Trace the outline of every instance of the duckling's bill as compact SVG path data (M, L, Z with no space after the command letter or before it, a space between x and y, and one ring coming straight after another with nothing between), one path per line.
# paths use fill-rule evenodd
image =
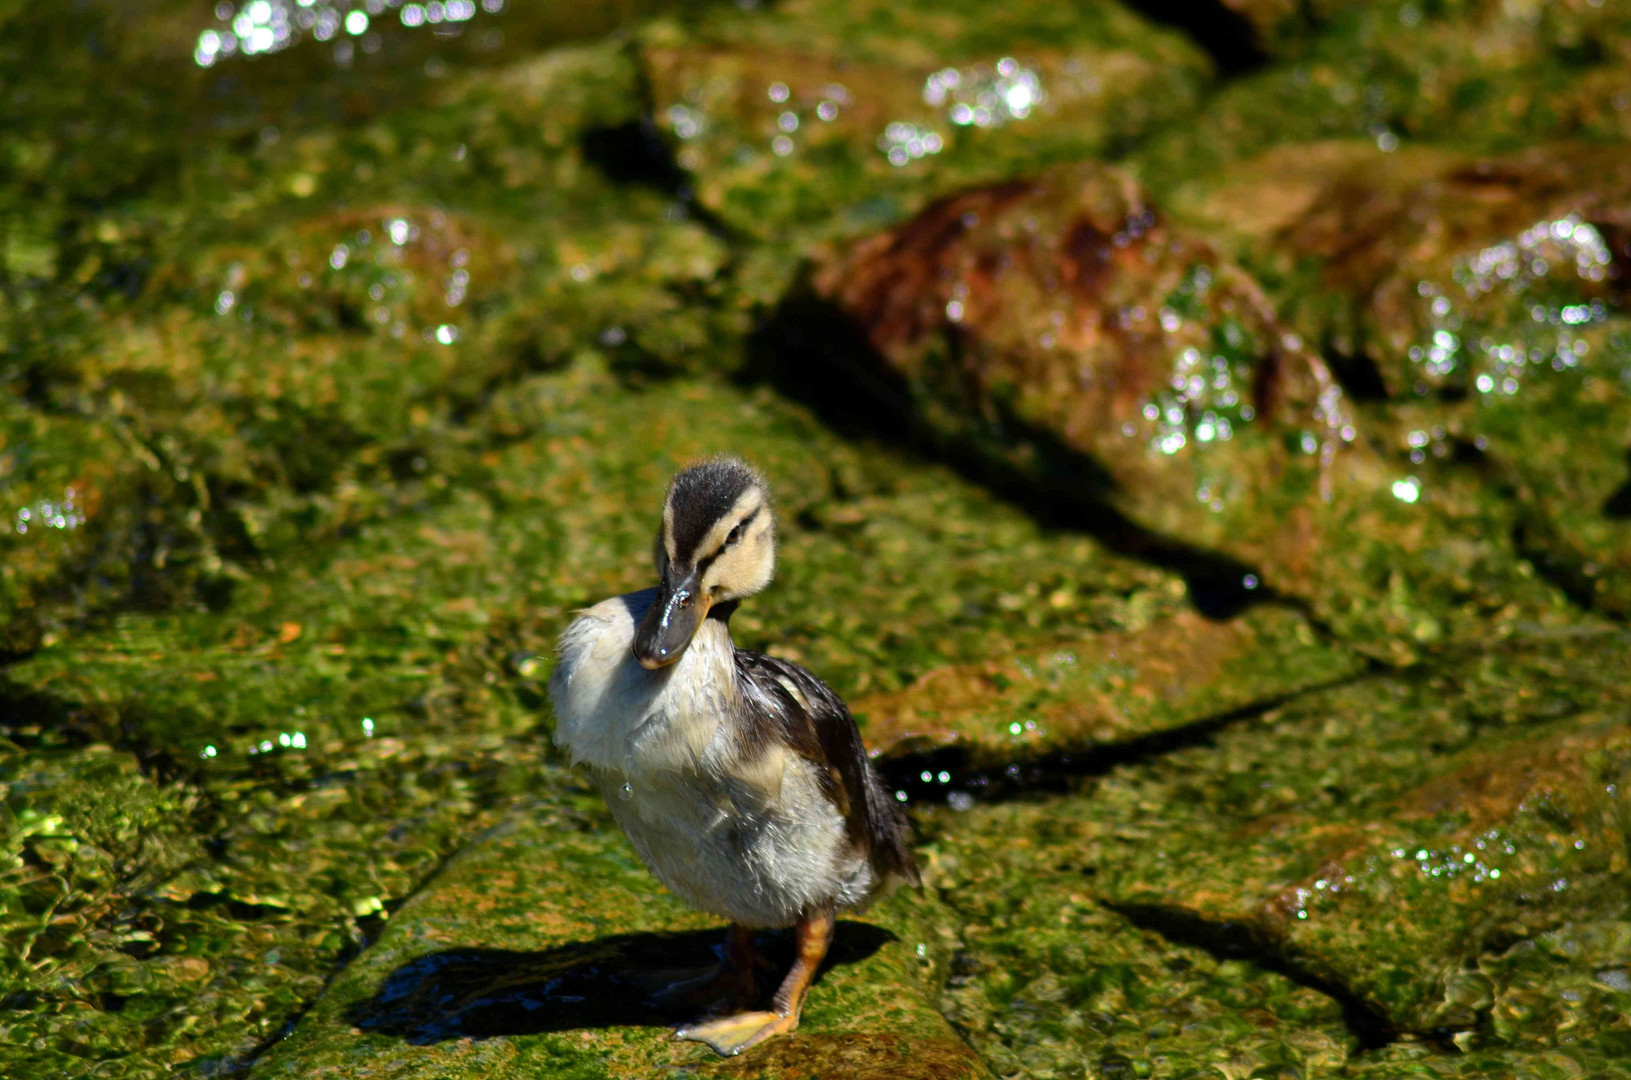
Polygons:
M711 604L710 592L702 587L700 572L694 568L685 570L670 564L663 575L658 594L635 633L631 651L643 668L654 670L676 662L682 655L706 617Z

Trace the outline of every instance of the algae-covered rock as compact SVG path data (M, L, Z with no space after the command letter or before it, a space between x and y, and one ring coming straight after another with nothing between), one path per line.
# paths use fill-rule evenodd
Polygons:
M1623 4L1479 0L1209 4L441 4L158 1L0 7L0 811L0 1074L167 1076L321 1071L820 1076L1015 1076L1624 1075L1627 1047L1623 645L1631 487L1625 304L1628 25ZM648 584L656 506L677 465L725 449L757 461L778 494L780 578L732 621L739 642L805 663L847 697L916 818L929 895L899 895L847 928L800 1032L731 1062L671 1041L644 997L652 960L707 961L719 931L657 891L592 796L550 759L542 691L555 635L583 603ZM828 298L889 328L882 345L857 337L795 281L802 265ZM827 364L872 353L876 413Z
M253 1074L258 1077L341 1075L357 1069L388 1070L394 1076L648 1076L659 1070L700 1067L701 1075L794 1077L838 1075L944 1078L987 1076L982 1064L932 1006L935 967L923 942L921 901L901 892L864 921L841 921L834 946L834 963L815 986L797 1034L736 1060L720 1062L706 1047L674 1040L669 1025L690 1018L652 997L674 979L714 964L719 926L662 891L629 850L596 795L561 769L543 775L540 797L465 851L392 917L379 942L351 966Z
M952 915L940 927L952 960L943 1009L999 1074L1042 1077L1175 1075L1337 1075L1361 1042L1346 1028L1341 1005L1287 973L1190 941L1167 938L1134 925L1106 906L1093 878L1093 864L1107 845L1114 846L1112 818L1086 793L1080 798L927 812L919 817L928 842L929 883L939 891Z
M1275 186L1274 217L1249 224L1268 251L1309 261L1329 288L1350 306L1316 331L1346 355L1363 353L1377 365L1386 390L1399 395L1454 390L1461 394L1513 393L1498 384L1529 365L1544 367L1559 357L1559 346L1590 335L1626 288L1624 235L1630 228L1631 156L1619 148L1554 145L1511 156L1481 157L1426 150L1389 155L1351 144L1279 148L1243 169L1241 195L1252 176ZM1240 197L1218 194L1212 215L1223 225L1239 230ZM1552 340L1543 360L1531 356L1544 337ZM1442 331L1461 339L1450 345L1434 337Z
M496 395L477 422L498 441L444 475L455 448L426 449L438 468L404 469L385 514L313 543L223 594L217 610L128 613L10 665L0 714L27 770L43 755L114 741L135 749L117 756L143 792L192 808L171 817L168 834L209 854L159 865L137 845L110 901L57 932L70 947L40 958L29 985L54 989L5 1022L17 1048L48 1047L54 1058L0 1054L3 1062L127 1060L157 1076L183 1058L232 1068L310 1002L328 975L377 934L383 917L519 792L537 789L545 744L537 733L553 638L584 602L647 584L650 543L664 486L677 465L726 447L754 459L770 475L782 521L782 578L733 622L742 643L807 662L847 694L898 689L936 666L971 662L998 645L1037 648L1100 629L1174 618L1187 602L1178 579L1049 529L944 468L844 442L803 411L767 394L694 379L636 393L591 363L524 378ZM136 1024L103 1023L101 999L79 992L105 968L147 986ZM841 1060L910 1060L914 1043L890 1029L859 1045L835 1029L815 1041ZM14 812L36 821L60 812L31 785L13 787ZM40 908L7 906L7 933L36 925ZM94 1046L63 1043L66 1023L102 1031ZM93 781L62 782L55 798L92 801ZM130 925L144 929L134 956L118 951ZM90 887L62 871L71 894ZM208 1036L195 1031L199 1014L211 1016Z
M1070 450L1095 457L1109 473L1106 482L1156 525L1210 539L1221 530L1206 523L1227 505L1259 498L1276 486L1315 491L1341 448L1355 439L1337 388L1321 360L1281 326L1256 284L1198 240L1166 225L1138 188L1121 173L1076 167L961 193L938 202L905 225L864 240L818 272L813 285L853 321L911 395L941 424L1042 431ZM1228 459L1209 470L1212 454ZM1289 435L1289 453L1276 445Z
M1621 792L1629 762L1623 704L1614 679L1595 676L1626 663L1622 635L1575 642L1505 649L1420 680L1383 680L1307 697L1228 739L1215 763L1172 761L1172 795L1126 834L1144 842L1108 855L1097 879L1109 902L1139 922L1181 933L1235 940L1354 996L1387 1031L1454 1041L1467 1050L1551 1045L1565 1028L1583 1039L1613 1039L1617 1024L1599 1004L1559 1012L1539 1009L1524 957L1547 936L1579 921L1607 934L1622 916L1627 872ZM1569 980L1594 974L1566 975L1553 965L1544 978Z
M1277 149L1240 170L1236 182L1215 190L1196 212L1239 235L1249 256L1278 266L1288 320L1339 358L1339 372L1352 383L1403 402L1381 420L1392 455L1433 487L1473 474L1496 498L1515 503L1498 526L1515 533L1518 550L1579 603L1623 616L1627 611L1625 556L1631 536L1610 514L1610 503L1624 479L1624 449L1631 441L1631 323L1625 315L1627 200L1631 195L1631 157L1615 148L1563 145L1506 157L1478 158L1442 151L1403 152L1389 156L1351 143Z
M1631 64L1631 22L1622 6L1583 0L1543 4L1511 4L1490 0L1425 4L1410 0L1358 3L1348 0L1279 6L1272 0L1241 0L1259 26L1277 26L1259 39L1287 59L1236 78L1213 94L1192 121L1163 130L1136 148L1133 157L1141 178L1165 198L1185 184L1223 179L1231 167L1276 146L1330 139L1365 139L1386 154L1415 145L1443 145L1476 152L1497 153L1564 138L1622 142L1631 123L1631 100L1622 93Z
M929 879L961 917L942 929L953 955L945 1008L995 1066L1035 1075L1068 1075L1082 1061L1118 1075L1194 1074L1208 1068L1261 1076L1291 1067L1303 1075L1623 1075L1625 985L1615 953L1625 917L1624 700L1613 675L1626 661L1623 634L1526 642L1415 673L1375 674L1340 688L1301 695L1259 717L1243 717L1077 780L1072 797L924 810L918 815Z
M648 33L643 51L652 83L656 119L672 137L678 164L693 176L698 200L738 230L767 240L847 235L898 219L955 186L1027 173L1050 162L1091 157L1190 109L1208 73L1205 58L1177 35L1151 27L1115 3L1032 9L977 4L844 4L810 0L745 14L716 14L692 32L662 26Z
M1075 169L967 192L938 202L907 224L861 241L817 270L813 287L860 334L860 349L840 340L787 361L794 365L842 364L912 414L931 439L991 462L1100 518L1123 515L1145 528L1231 557L1247 590L1260 584L1296 596L1349 641L1378 655L1408 655L1411 643L1484 630L1481 615L1517 603L1538 616L1554 601L1527 581L1502 533L1456 528L1456 521L1489 517L1478 488L1433 487L1424 499L1420 482L1377 454L1325 363L1277 315L1256 281L1186 229L1164 223L1137 187L1115 171ZM882 370L865 366L868 348Z

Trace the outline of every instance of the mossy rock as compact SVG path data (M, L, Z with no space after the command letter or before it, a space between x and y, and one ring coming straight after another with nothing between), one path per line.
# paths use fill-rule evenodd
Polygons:
M1623 634L1510 643L1480 657L1441 656L1416 673L1376 674L1200 733L1167 750L1077 772L1072 799L963 805L920 814L928 876L959 916L943 929L953 960L945 1007L995 1067L1065 1075L1081 1061L1124 1075L1223 1069L1258 1075L1480 1075L1480 1069L1535 1077L1623 1069L1625 979L1614 953L1625 923L1624 697L1606 672L1624 663Z
M747 235L775 241L849 235L899 219L933 197L965 184L1031 172L1043 164L1099 154L1190 110L1209 75L1208 60L1176 34L1150 26L1113 3L1036 10L965 3L954 5L798 3L754 13L715 14L693 30L662 23L645 33L643 53L653 88L655 119L672 138L679 166L692 174L701 204Z
M1186 212L1233 237L1242 258L1263 267L1287 320L1334 358L1339 376L1371 397L1386 397L1392 407L1361 410L1390 457L1432 491L1448 485L1482 486L1490 495L1491 527L1514 534L1516 550L1577 603L1621 619L1628 610L1623 571L1630 538L1613 500L1626 481L1625 452L1630 443L1631 328L1622 302L1629 268L1625 203L1631 184L1631 158L1621 149L1567 143L1507 156L1477 157L1441 150L1411 150L1389 155L1356 143L1282 147L1238 168L1230 183L1208 189Z
M1389 661L1409 657L1420 642L1486 633L1491 615L1548 617L1558 596L1531 581L1511 540L1513 509L1474 480L1434 477L1430 487L1378 451L1378 438L1317 353L1279 317L1265 290L1237 264L1181 225L1168 223L1125 173L1080 166L941 199L905 225L867 238L823 263L813 276L810 312L789 304L785 339L804 346L781 360L795 377L818 383L836 372L910 416L928 440L981 464L1008 484L1032 487L1112 530L1139 530L1215 553L1235 568L1234 603L1257 586L1294 597L1350 645Z
M1557 1038L1533 1004L1534 969L1508 950L1577 921L1605 928L1622 917L1627 863L1618 838L1626 825L1618 797L1628 760L1621 694L1604 680L1572 677L1578 668L1608 669L1624 663L1624 637L1612 634L1573 643L1504 646L1484 659L1444 665L1424 679L1388 679L1311 696L1228 738L1208 780L1174 765L1173 782L1202 800L1168 820L1187 840L1110 854L1099 869L1102 894L1136 921L1278 957L1309 979L1343 987L1385 1032L1454 1040L1465 1049L1549 1045ZM1583 1004L1584 1013L1552 1017L1566 1026L1584 1023L1579 1036L1613 1037L1611 1011ZM1553 967L1548 978L1573 979Z

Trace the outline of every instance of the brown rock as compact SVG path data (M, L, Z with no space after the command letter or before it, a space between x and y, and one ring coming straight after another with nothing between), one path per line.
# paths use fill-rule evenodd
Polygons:
M1257 430L1304 430L1314 442L1306 455L1326 467L1353 434L1341 406L1341 396L1323 363L1280 325L1258 285L1204 243L1165 224L1129 178L1110 170L1084 166L970 191L938 201L907 224L861 242L816 275L816 287L849 315L893 372L933 397L996 424L1013 423L1044 431L1109 466L1122 496L1175 525L1221 504L1235 493L1175 479L1174 460L1195 463ZM1156 502L1180 495L1198 510L1167 513ZM1223 483L1233 488L1263 479L1236 472ZM1262 464L1277 472L1288 464L1273 450Z
M1475 159L1427 150L1393 159L1377 153L1324 153L1325 175L1306 169L1301 209L1271 229L1272 244L1318 266L1325 283L1339 299L1313 298L1299 305L1298 320L1308 334L1373 364L1390 396L1432 403L1394 409L1400 428L1390 439L1414 465L1453 455L1455 445L1477 447L1516 498L1518 550L1578 602L1624 616L1631 606L1631 533L1605 513L1624 477L1624 449L1631 440L1631 404L1626 395L1625 301L1631 288L1631 152L1623 147L1551 146L1503 158ZM1279 176L1290 150L1271 155L1249 171L1257 176Z
M1063 497L1109 505L1145 527L1275 570L1274 584L1313 596L1326 578L1318 549L1339 475L1357 475L1369 467L1338 389L1322 361L1280 324L1258 284L1204 241L1165 222L1130 179L1112 169L1076 167L966 192L938 201L905 225L868 238L817 269L813 285L863 336L894 386L936 436L963 443L1044 485L1073 476Z
M1626 268L1631 252L1631 152L1617 147L1566 146L1540 148L1507 158L1472 159L1442 152L1422 151L1396 157L1375 152L1325 153L1323 178L1309 175L1303 211L1277 227L1274 241L1300 257L1318 260L1328 284L1350 298L1361 324L1361 340L1353 344L1375 357L1391 390L1405 393L1421 379L1440 385L1451 372L1425 359L1432 334L1475 321L1522 331L1540 294L1554 284L1583 304L1619 300L1631 282ZM1269 155L1257 166L1263 175L1279 174L1285 158L1302 155L1302 148L1286 148Z

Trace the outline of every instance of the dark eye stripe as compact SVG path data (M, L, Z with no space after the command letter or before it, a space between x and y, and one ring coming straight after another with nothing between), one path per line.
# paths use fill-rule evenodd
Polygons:
M762 503L754 511L735 526L723 545L713 553L698 561L696 565L698 574L705 573L708 568L733 542L732 535L737 535L755 521L764 508L764 504Z

